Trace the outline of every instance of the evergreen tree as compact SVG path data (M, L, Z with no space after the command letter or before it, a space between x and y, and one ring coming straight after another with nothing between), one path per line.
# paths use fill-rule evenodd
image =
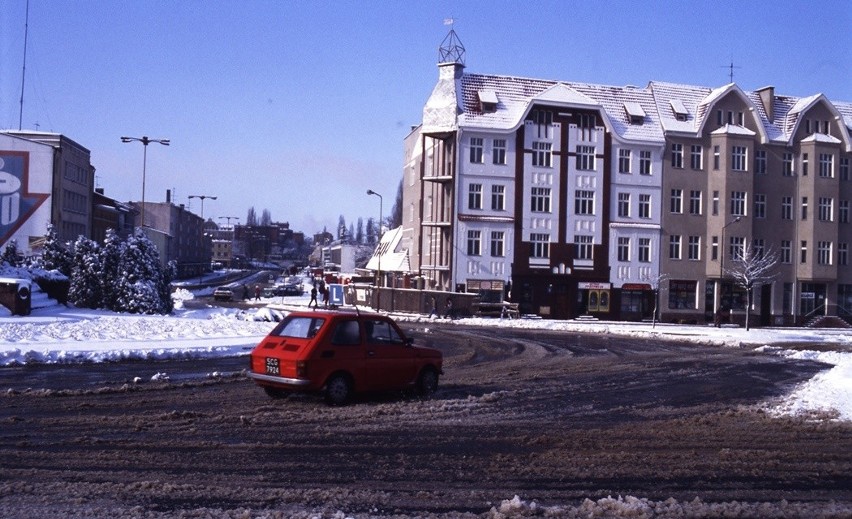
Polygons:
M162 271L161 280L159 286L159 292L161 303L161 313L170 314L174 308L174 302L171 296L171 283L177 276L177 265L175 261L170 261Z
M355 239L356 243L360 244L364 244L364 225L363 218L359 217L357 220L357 224L355 234Z
M387 219L388 228L393 229L402 225L403 201L403 185L402 180L400 180L395 201L390 214Z
M267 226L271 225L272 220L270 211L268 209L264 209L262 212L260 221L260 225L263 226Z
M117 303L121 311L150 314L157 313L165 313L166 304L162 301L161 294L163 279L163 273L159 263L159 256L156 248L141 229L137 228L133 234L123 243L118 269L120 277L117 286Z
M377 242L377 238L378 232L376 231L375 220L371 217L367 219L366 228L366 239L368 245L375 245Z
M350 223L348 232L347 237L347 242L350 243L354 243L354 235L355 237L354 225Z
M45 270L56 270L68 277L70 277L73 265L73 256L66 246L59 241L53 224L48 224L41 260L37 265Z
M21 266L21 259L18 250L17 245L17 241L13 239L8 241L5 248L3 253L0 257L0 262L4 263L11 267L17 267Z
M258 222L256 213L254 207L250 207L247 214L246 221L246 226L252 227L257 226Z
M80 236L74 245L74 249L68 298L71 303L78 307L93 308L101 308L104 304L102 289L102 272L100 251L97 243L87 238Z
M119 311L117 300L117 286L120 279L119 270L119 265L121 257L122 241L114 229L108 229L106 235L103 245L100 249L101 281L101 292L103 300L102 307L114 311Z
M346 235L346 224L344 216L340 214L337 229L337 239L340 240L344 239Z

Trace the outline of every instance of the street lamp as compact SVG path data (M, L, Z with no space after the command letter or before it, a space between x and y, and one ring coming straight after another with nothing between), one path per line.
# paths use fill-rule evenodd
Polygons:
M724 270L723 266L726 252L725 237L726 228L741 221L741 217L738 216L723 226L721 235L720 266L719 293L719 308L717 313L721 312L723 284Z
M153 142L168 146L170 145L170 139L149 139L146 135L140 138L123 136L120 140L124 143L135 142L140 142L144 145L143 152L143 168L141 212L141 223L140 227L145 227L145 190L146 174L147 148L148 144Z
M382 210L383 198L380 194L370 189L365 192L369 195L374 195L379 197L380 203L379 220L378 224L379 226L377 234L377 244L379 252L377 270L377 294L376 309L380 310L380 297L381 293L380 289L382 284L381 263L382 250L381 243L381 232Z
M230 221L233 220L239 220L239 217L224 216L220 216L219 219L225 219L228 227L231 227Z
M189 194L188 199L199 198L201 201L201 214L202 222L204 219L204 200L208 198L213 200L217 200L217 196L203 195L190 195Z

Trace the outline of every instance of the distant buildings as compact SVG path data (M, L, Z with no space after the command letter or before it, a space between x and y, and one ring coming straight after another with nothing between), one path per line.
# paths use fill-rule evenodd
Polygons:
M746 310L744 293L724 271L746 247L780 254L775 281L758 289L752 313L764 324L800 323L815 315L852 315L852 271L849 267L849 245L852 240L849 209L852 192L848 166L852 155L852 103L831 100L820 94L802 98L777 95L772 87L747 92L734 83L713 88L657 82L638 88L466 73L460 41L442 48L437 83L424 107L422 121L405 140L403 180L403 245L409 252L412 272L423 278L426 288L480 293L487 300L509 299L520 304L521 312L562 319L588 314L608 319L650 319L658 296L660 317L666 321L707 322L719 314L740 319Z

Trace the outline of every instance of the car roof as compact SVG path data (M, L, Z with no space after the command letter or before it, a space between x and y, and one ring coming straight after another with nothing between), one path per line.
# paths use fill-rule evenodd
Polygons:
M355 309L350 309L333 309L311 310L301 310L292 312L287 316L312 317L323 317L331 319L338 318L344 318L357 317L391 320L391 318L385 315L373 312L366 312Z

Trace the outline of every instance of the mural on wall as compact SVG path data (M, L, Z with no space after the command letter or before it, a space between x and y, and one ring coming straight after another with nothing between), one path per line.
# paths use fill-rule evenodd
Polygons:
M13 235L36 211L49 197L49 193L29 193L29 153L13 151L0 151L0 247L4 246Z

